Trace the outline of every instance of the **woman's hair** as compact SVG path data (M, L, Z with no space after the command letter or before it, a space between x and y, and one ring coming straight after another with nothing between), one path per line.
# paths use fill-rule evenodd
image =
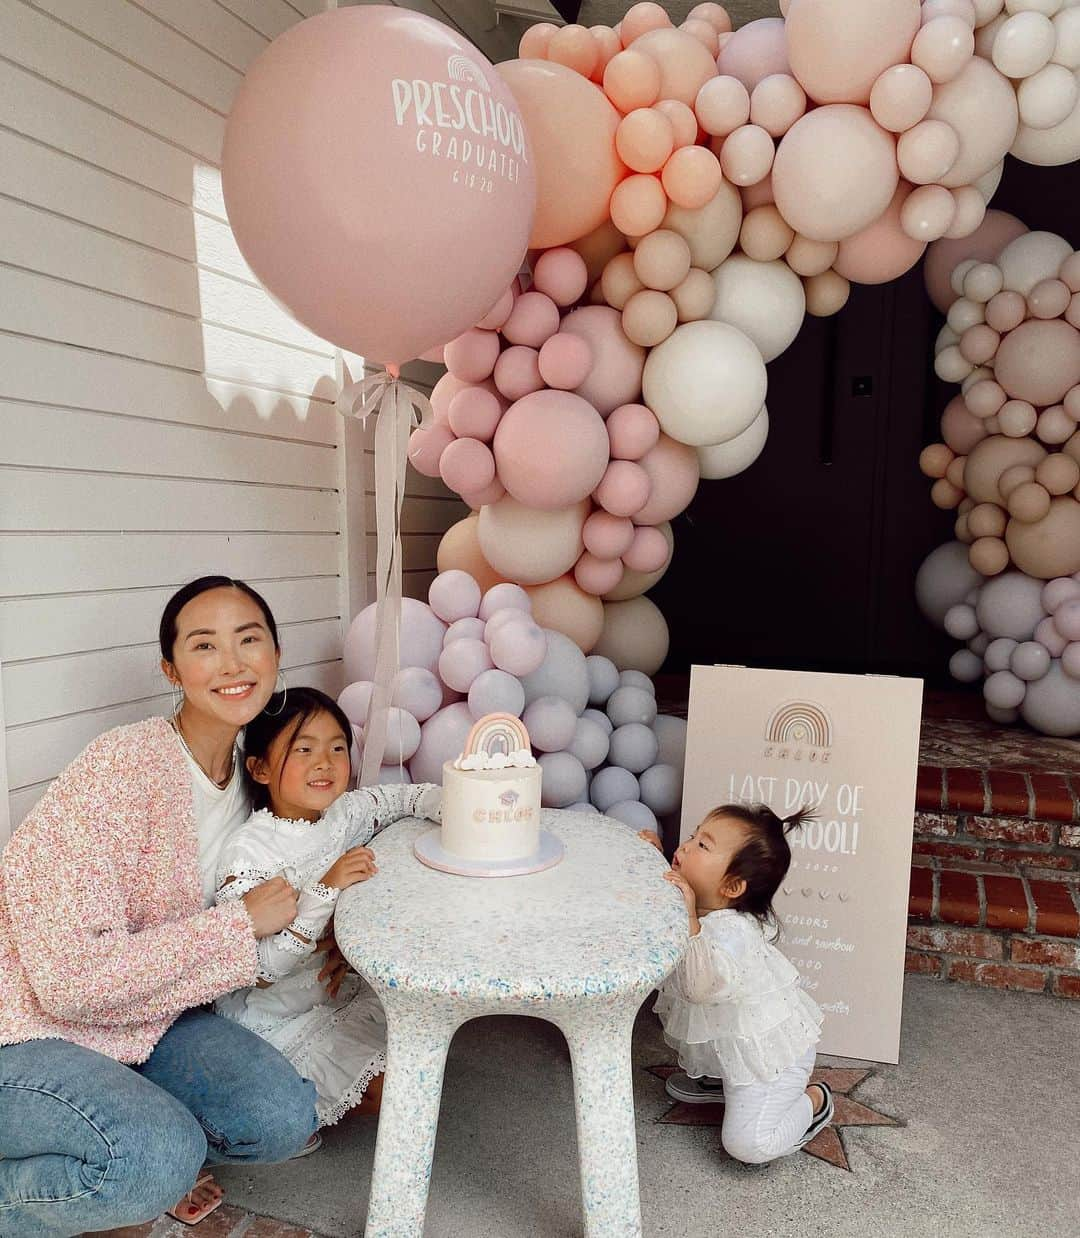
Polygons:
M222 576L204 576L188 583L177 591L168 601L163 611L159 626L159 642L163 658L171 664L178 635L177 622L179 613L188 602L208 591L220 588L235 588L243 592L257 604L262 612L276 649L280 648L276 623L269 606L263 597L246 582Z
M267 785L256 781L247 769L247 758L253 757L266 762L269 758L269 749L279 735L289 732L288 746L309 720L320 712L328 713L341 728L347 743L351 745L353 733L349 720L338 704L323 692L311 687L289 687L285 693L274 693L264 710L247 725L244 735L244 774L254 809L269 807L269 789Z
M733 909L753 915L766 925L775 923L772 901L790 866L791 853L786 834L814 819L814 810L805 806L786 818L781 818L765 804L726 804L713 809L707 814L705 821L727 818L736 820L744 827L746 834L743 844L730 862L727 875L743 879L747 885L741 895L730 904Z

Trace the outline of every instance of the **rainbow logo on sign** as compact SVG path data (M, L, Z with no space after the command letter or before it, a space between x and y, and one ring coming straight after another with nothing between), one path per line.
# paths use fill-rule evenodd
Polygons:
M482 754L489 757L498 754L508 757L512 752L532 750L527 729L520 719L512 715L495 713L484 716L470 730L462 755Z
M769 719L764 732L768 745L764 755L770 757L805 759L824 762L828 760L828 750L833 744L832 724L826 712L815 704L804 701L787 702L775 710Z

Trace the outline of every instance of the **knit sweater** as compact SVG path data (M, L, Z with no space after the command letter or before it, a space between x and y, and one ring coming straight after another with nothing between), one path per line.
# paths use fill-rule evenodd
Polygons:
M10 840L0 858L0 1045L47 1038L63 1038L127 1063L143 1062L180 1013L255 981L257 961L252 923L241 901L203 909L191 777L177 737L165 719L158 717L115 729L97 738L61 773Z

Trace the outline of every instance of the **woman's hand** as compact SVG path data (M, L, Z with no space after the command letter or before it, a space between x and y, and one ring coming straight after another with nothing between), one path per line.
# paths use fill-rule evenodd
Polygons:
M316 953L325 953L326 960L317 977L318 981L324 985L330 998L336 997L349 968L349 964L338 946L332 929L317 943Z
M642 830L637 833L638 838L656 848L663 855L663 847L661 838L655 831L649 830Z
M663 874L664 879L677 887L683 896L689 920L691 936L696 936L700 930L700 922L697 915L696 894L684 876L675 870L671 870Z
M373 852L365 846L357 846L346 852L337 860L322 878L322 884L332 888L343 890L354 884L367 880L377 872Z
M257 886L241 897L251 920L255 937L262 938L273 936L288 926L297 917L297 891L280 875Z

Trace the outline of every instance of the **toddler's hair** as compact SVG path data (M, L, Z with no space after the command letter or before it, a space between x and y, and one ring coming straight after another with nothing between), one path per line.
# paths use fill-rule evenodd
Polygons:
M726 818L737 820L746 830L745 841L730 863L727 875L742 878L746 884L745 890L731 905L733 909L753 915L766 925L776 925L772 901L790 866L791 853L786 834L816 818L814 810L807 805L785 818L781 818L765 804L725 804L711 810L704 820L710 821Z
M327 712L342 729L347 744L352 745L353 733L348 717L334 700L319 690L311 687L289 687L285 693L275 693L261 713L247 725L244 736L244 775L254 809L269 808L270 798L269 787L253 778L247 768L247 758L254 757L263 761L268 760L270 746L282 733L289 732L288 746L309 720L320 712Z

